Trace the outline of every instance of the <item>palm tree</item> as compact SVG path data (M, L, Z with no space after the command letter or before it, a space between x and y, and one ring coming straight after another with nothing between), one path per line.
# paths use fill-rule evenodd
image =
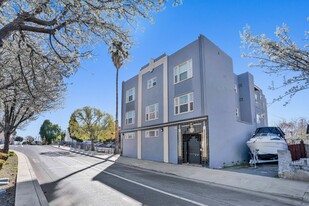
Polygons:
M115 148L115 152L117 155L120 151L119 144L119 132L118 113L118 75L120 67L123 65L124 61L128 58L129 54L125 46L122 42L118 41L114 41L109 49L110 55L111 53L113 63L116 69L116 107L115 126L115 140L116 144Z

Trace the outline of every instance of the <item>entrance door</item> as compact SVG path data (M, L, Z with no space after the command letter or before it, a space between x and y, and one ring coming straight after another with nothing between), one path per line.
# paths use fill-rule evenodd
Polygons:
M201 145L200 143L201 139L201 135L197 134L194 134L190 135L184 135L183 140L183 155L184 155L183 159L184 163L197 164L201 164L201 155L200 151Z

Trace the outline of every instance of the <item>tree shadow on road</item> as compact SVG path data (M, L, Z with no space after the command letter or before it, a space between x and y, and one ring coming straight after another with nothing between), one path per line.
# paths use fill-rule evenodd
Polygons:
M109 161L115 162L113 160L109 160L116 155L112 155L106 158L99 158L103 160L99 162L88 166L86 167L71 173L63 177L52 182L46 183L47 184L42 184L41 187L48 201L49 202L50 202L56 199L56 198L60 195L56 196L58 185L64 180L72 176L85 171L99 165ZM54 156L52 155L59 156L52 153L54 152L49 152L53 154L41 154L43 155L47 155ZM66 153L70 153L69 152L65 152L65 154L66 156ZM56 151L55 153L57 153ZM88 156L87 154L86 156Z

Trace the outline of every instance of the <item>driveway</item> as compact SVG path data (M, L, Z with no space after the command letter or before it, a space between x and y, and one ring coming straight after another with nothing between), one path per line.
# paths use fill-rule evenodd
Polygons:
M270 177L278 177L278 163L265 163L261 164L257 164L256 167L244 166L234 167L224 168L221 170L243 173L255 175Z

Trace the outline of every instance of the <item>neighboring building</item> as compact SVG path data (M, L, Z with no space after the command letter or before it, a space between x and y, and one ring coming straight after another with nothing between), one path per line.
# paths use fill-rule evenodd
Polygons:
M213 168L240 163L249 159L249 151L245 142L250 138L257 126L267 126L266 100L260 88L254 85L254 78L249 72L237 76L233 72L232 59L204 36L200 36L198 39L171 55L164 54L156 59L151 59L149 64L142 67L138 75L122 83L122 128L121 133L123 141L123 156L179 164L184 163L199 164Z

